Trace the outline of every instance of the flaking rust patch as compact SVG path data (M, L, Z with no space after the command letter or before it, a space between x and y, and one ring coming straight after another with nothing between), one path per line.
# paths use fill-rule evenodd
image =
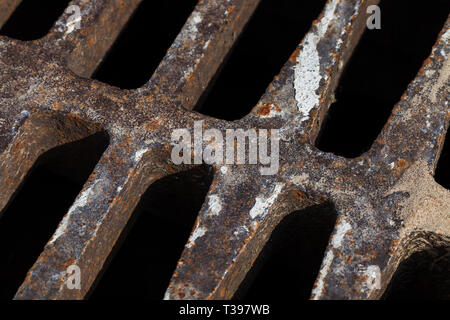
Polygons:
M208 203L209 209L208 215L217 215L221 212L222 208L222 202L219 196L215 195L211 195L210 194Z
M335 228L335 232L331 240L331 245L327 251L318 275L311 297L315 300L320 299L320 297L324 295L325 291L325 279L329 272L333 261L335 256L335 250L342 246L342 242L345 236L352 228L351 224L342 216L339 222Z
M252 219L254 219L259 216L265 216L270 208L278 197L284 185L279 183L275 187L273 192L270 196L266 198L262 196L257 197L255 203L253 207L250 211L250 215Z
M71 207L68 212L64 217L51 239L50 238L49 244L53 244L57 239L65 233L69 224L72 213L79 208L84 207L89 203L90 199L95 192L96 187L96 183L101 181L95 181L91 186L83 191L78 197Z
M143 148L139 150L135 153L135 158L134 156L135 163L137 163L141 160L145 153L146 153L150 150L147 148Z
M197 27L200 22L201 24L202 18L199 12L198 11L194 11L192 15L187 24L187 29L190 39L195 41L198 33L198 29Z
M339 248L341 245L344 238L348 231L350 231L352 228L351 224L343 217L342 218L340 222L336 227L336 230L331 241L332 244L334 248Z
M206 228L202 227L197 227L193 232L189 239L188 243L186 245L187 248L190 248L194 246L197 239L203 237L206 233Z
M314 300L318 300L324 293L325 282L325 278L329 272L330 270L331 265L334 259L334 254L332 248L328 249L328 250L322 263L321 269L320 269L318 278L317 279L314 288L313 287L311 298Z
M445 56L444 66L443 64L442 70L439 76L434 85L431 85L431 93L430 98L433 103L435 103L438 101L437 97L439 90L443 88L443 89L448 91L449 80L450 76L450 61L447 56L446 58ZM445 103L448 105L448 99Z
M334 17L334 13L340 1L338 0L330 1L325 9L325 12L321 20L316 24L317 30L309 32L304 40L303 47L297 58L297 65L295 68L294 84L295 92L295 99L297 103L297 108L302 115L301 122L303 122L309 119L309 115L311 110L320 103L320 98L316 91L319 87L322 77L320 73L320 57L317 49L317 45L322 37L324 36L331 22Z

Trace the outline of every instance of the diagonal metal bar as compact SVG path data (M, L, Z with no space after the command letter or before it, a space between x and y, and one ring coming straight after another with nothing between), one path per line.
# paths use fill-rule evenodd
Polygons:
M166 174L164 165L159 162L159 151L148 148L145 152L135 150L126 157L118 157L119 154L124 154L124 150L130 150L134 145L131 140L115 140L108 148L81 192L70 209L61 222L58 228L29 272L26 279L17 293L15 299L81 299L86 295L123 229L127 223L141 195L150 184ZM70 290L66 284L68 275L67 268L72 265L79 266L82 276L81 290Z
M402 169L420 159L428 163L430 173L434 172L449 124L450 112L449 105L450 63L448 57L450 53L450 17L446 23L429 57L424 63L416 78L408 87L400 102L396 105L388 122L374 145L372 155L381 154L387 154L386 161ZM420 143L427 140L435 143Z
M17 131L14 139L6 150L0 155L0 212L4 209L14 193L18 188L33 165L42 154L47 151L58 146L84 138L100 131L100 127L86 123L75 117L63 117L53 114L32 114L30 115L26 112L19 115L17 121L24 120L24 122L18 129L13 126L9 128L12 131ZM16 121L15 125L20 125Z
M270 179L263 181L250 177L245 182L233 179L242 174L236 166L223 166L217 173L191 235L179 262L164 299L230 299L257 257L273 228L285 215L292 211L293 204L289 199L287 189L284 184Z
M286 140L296 136L303 141L314 142L321 124L329 107L334 101L334 91L337 85L341 74L346 65L364 30L367 17L367 8L371 5L376 4L380 1L373 0L371 1L328 1L321 15L314 23L310 30L286 63L280 73L270 85L265 93L248 117L252 119L263 119L263 121L272 121L279 120Z
M436 184L431 175L437 162L439 153L448 123L448 104L445 99L430 101L434 95L448 95L447 87L441 82L448 82L448 73L445 68L448 58L447 23L430 57L425 63L423 68L396 109L377 142L368 153L354 160L345 160L323 154L332 168L335 164L339 169L333 169L331 176L326 171L319 177L311 166L306 169L288 170L287 176L302 189L325 194L336 206L341 215L329 245L312 295L313 299L371 299L381 297L398 265L416 250L424 247L416 246L414 250L404 250L412 234L420 232L423 238L441 237L444 244L450 231L449 191ZM433 143L423 143L425 136L432 139ZM411 135L410 139L404 139L406 132ZM429 78L434 74L437 78Z
M49 47L53 51L77 74L83 77L90 77L95 70L134 11L142 0L130 0L125 2L121 0L104 1L88 0L73 0L46 37L37 41L38 44Z
M260 0L233 0L227 1L211 0L209 1L200 1L150 80L139 92L146 96L155 97L158 102L178 107L180 106L190 110L193 109L199 98L216 72L258 4Z
M2 8L2 10L0 10L0 26L1 28L14 11L16 8L21 2L21 0L2 0L0 3L0 8Z

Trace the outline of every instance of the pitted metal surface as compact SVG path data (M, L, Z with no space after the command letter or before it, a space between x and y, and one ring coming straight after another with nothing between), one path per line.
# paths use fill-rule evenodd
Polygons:
M148 83L137 90L121 90L88 78L95 69L140 1L115 1L77 0L70 3L81 8L81 29L75 29L66 23L70 17L66 12L47 36L39 40L24 42L4 37L0 37L0 208L4 208L40 155L54 147L89 136L104 129L109 134L110 143L95 169L16 294L15 299L84 299L142 195L155 180L190 167L177 165L171 162L171 133L178 128L194 128L194 121L202 121L203 130L217 129L224 133L229 129L279 129L279 169L276 175L261 175L259 166L250 164L212 165L215 173L212 184L166 293L165 299L230 299L249 270L276 225L289 213L328 201L334 204L338 218L311 296L315 299L375 299L381 297L398 265L423 244L449 243L450 235L450 192L435 182L433 175L449 124L450 112L448 104L450 19L445 25L431 53L416 78L410 85L370 150L358 158L348 159L318 150L313 144L330 104L341 73L366 26L367 7L379 1L349 0L329 0L322 13L252 112L243 119L231 122L216 119L191 111L257 5L257 0L201 0ZM77 264L83 273L81 290L70 290L65 286L67 266ZM374 272L381 274L381 286L371 286ZM2 0L0 7L13 8L18 1Z

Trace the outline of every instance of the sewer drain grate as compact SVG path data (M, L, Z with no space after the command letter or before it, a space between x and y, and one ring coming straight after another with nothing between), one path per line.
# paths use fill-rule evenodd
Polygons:
M275 228L289 213L332 203L337 217L312 293L314 299L374 299L381 298L399 264L415 253L430 248L448 247L450 236L450 192L434 181L433 176L445 138L450 116L448 101L450 20L446 23L429 57L394 109L387 123L369 151L352 160L318 150L313 144L330 104L340 75L366 26L367 7L379 1L347 0L329 0L320 16L249 115L232 123L191 112L257 5L257 0L203 1L199 2L150 80L138 90L123 90L89 79L140 1L94 1L76 0L69 3L79 10L81 20L74 19L74 10L66 10L46 37L27 42L0 37L0 100L0 208L4 211L35 162L48 150L104 132L109 135L109 143L91 175L16 293L15 299L82 299L88 294L143 194L153 182L193 167L174 165L171 160L171 133L177 128L193 128L195 121L203 121L203 129L280 129L280 160L278 174L261 176L258 165L212 165L214 176L188 242L184 248L165 294L166 299L209 299L232 298ZM71 290L66 284L68 266L77 265L82 273L80 290ZM1 0L0 23L4 23L19 0Z

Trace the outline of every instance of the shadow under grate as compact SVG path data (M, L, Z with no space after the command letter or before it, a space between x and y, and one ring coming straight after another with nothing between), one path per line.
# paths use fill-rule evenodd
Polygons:
M412 254L409 258L402 262L393 277L390 284L383 297L384 299L389 300L450 300L450 247L435 247Z
M0 218L0 277L0 299L12 299L30 269L55 231L62 218L67 212L108 145L108 138L103 132L84 139L52 149L41 156L17 193L3 212Z
M22 1L4 25L0 31L0 34L19 40L35 40L45 36L49 32L51 28L69 5L70 0L60 0L56 1L50 0L22 0Z
M337 214L333 205L327 203L292 213L285 217L273 232L249 273L235 294L234 299L255 300L305 300L310 298L311 292L316 279L332 232L337 218Z
M215 77L211 82L195 108L199 112L214 117L227 120L235 120L246 116L257 103L273 79L279 72L296 48L310 27L314 19L318 17L325 4L326 0L304 1L278 0L262 0L234 46L225 59Z
M166 290L179 258L190 234L210 186L213 175L209 167L205 166L200 166L191 170L172 175L157 181L151 185L143 196L127 226L121 236L91 291L90 298L95 299L121 298L126 299L138 298L145 299L162 299Z
M382 0L380 4L381 14L381 30L366 30L346 67L339 82L335 95L337 101L331 105L315 144L322 151L331 152L344 157L354 158L369 150L389 117L394 106L400 99L409 84L415 77L425 60L429 55L446 20L450 9L450 2L446 0L434 0L425 5L419 1L398 0L394 1Z
M149 81L153 73L159 64L194 8L197 2L196 0L186 0L180 1L167 0L163 1L142 1L97 70L91 78L125 89L135 89L140 87Z

